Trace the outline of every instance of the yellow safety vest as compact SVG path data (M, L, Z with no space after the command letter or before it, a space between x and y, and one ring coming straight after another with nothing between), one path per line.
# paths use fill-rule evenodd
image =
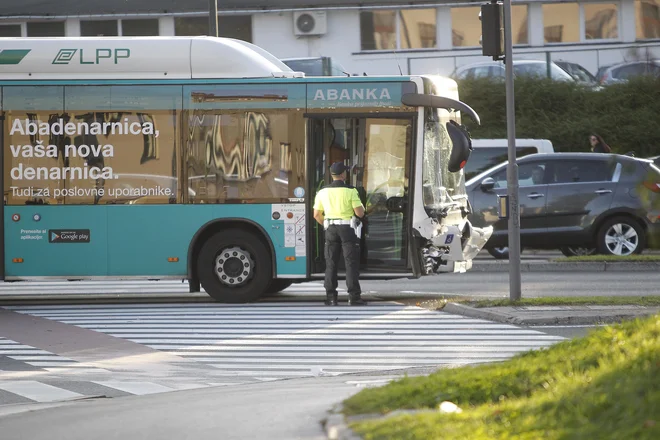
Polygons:
M336 181L325 187L318 192L315 198L313 209L323 211L326 219L336 219L349 220L354 214L353 208L363 206L356 188L348 186L342 181Z

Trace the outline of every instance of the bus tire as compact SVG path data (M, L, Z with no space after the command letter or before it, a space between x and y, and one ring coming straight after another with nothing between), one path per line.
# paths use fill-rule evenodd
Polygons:
M200 283L209 296L219 302L228 303L245 303L257 300L265 294L272 278L272 269L270 252L266 244L253 234L241 229L229 229L214 234L202 245L197 258L197 270Z
M276 294L285 289L289 287L293 284L293 280L287 279L272 279L265 293L266 295L271 296Z

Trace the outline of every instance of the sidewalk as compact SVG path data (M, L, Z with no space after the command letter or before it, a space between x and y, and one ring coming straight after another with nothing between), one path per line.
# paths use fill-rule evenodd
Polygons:
M606 272L656 272L660 271L660 262L651 261L649 262L556 262L546 259L526 259L520 261L521 272ZM508 272L510 268L509 260L483 259L474 259L471 271L478 272Z
M624 305L608 306L594 305L572 306L565 305L543 306L519 306L515 307L507 306L477 308L455 303L449 303L441 310L444 312L516 325L551 325L556 324L573 325L608 324L650 315L660 313L660 307L652 307L633 305Z

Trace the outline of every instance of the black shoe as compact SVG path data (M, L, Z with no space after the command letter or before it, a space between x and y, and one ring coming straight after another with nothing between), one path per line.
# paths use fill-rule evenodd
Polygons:
M351 306L361 306L369 304L366 301L359 297L357 298L350 298L349 296L348 305Z
M325 302L324 304L328 306L338 306L338 295L334 294L328 294L327 293Z

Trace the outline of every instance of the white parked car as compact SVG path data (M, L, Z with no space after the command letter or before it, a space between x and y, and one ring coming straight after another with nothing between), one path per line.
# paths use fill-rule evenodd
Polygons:
M451 75L451 77L458 80L470 78L477 78L488 77L505 79L505 64L501 61L488 61L464 65L457 67ZM547 65L546 61L540 60L513 60L513 66L514 76L524 76L547 77ZM557 81L562 81L575 82L575 79L568 73L553 62L551 62L550 69L550 78Z

